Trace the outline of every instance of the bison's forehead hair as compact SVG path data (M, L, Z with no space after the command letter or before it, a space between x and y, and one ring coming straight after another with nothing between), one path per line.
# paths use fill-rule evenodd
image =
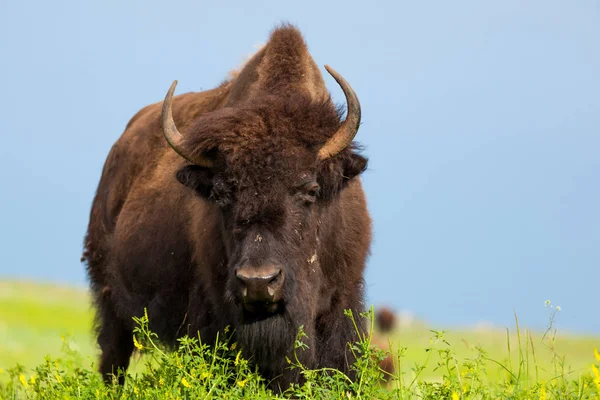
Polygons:
M250 175L267 173L274 178L289 179L289 174L296 174L314 164L318 150L341 125L340 110L329 100L316 102L301 94L292 94L284 97L269 95L255 96L239 106L222 109L201 117L192 125L186 136L185 144L186 150L193 156L212 151L216 151L225 161L233 174Z

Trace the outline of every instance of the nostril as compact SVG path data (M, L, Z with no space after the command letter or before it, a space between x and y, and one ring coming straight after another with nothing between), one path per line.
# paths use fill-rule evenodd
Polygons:
M280 270L272 276L268 283L270 285L276 283L278 281L282 274L282 271Z

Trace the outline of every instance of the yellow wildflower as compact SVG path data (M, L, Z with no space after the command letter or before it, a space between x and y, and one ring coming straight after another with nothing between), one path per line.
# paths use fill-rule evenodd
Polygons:
M547 395L546 388L544 384L541 385L539 396L539 400L545 400L547 399Z
M29 382L31 385L35 385L36 379L36 375L34 375L36 374L32 375L29 381Z
M241 355L241 351L239 351L236 356L234 363L235 366L237 366L239 362L239 359Z
M600 354L596 348L594 350L594 356L597 361L600 362ZM1 369L0 372L1 374Z
M229 329L230 329L229 325L225 327L224 332L225 334L228 333Z
M19 376L19 380L23 386L27 387L28 385L27 380L24 374L20 374Z
M133 338L133 342L135 347L139 350L143 350L143 348L144 348L142 344L138 342L136 337L134 334Z
M247 381L247 379L245 379L237 382L238 386L243 387L244 387Z
M63 380L62 380L61 376L57 373L56 372L55 376L58 382L58 383L62 383Z
M600 372L596 366L594 365L592 365L592 370L594 374L594 382L597 388L598 393L600 394Z
M139 395L139 391L138 387L134 387L134 393L135 395Z
M210 378L211 376L211 374L207 372L203 372L201 376L203 379Z
M191 388L192 385L189 383L185 377L184 376L181 380L182 385L186 387L187 388Z
M452 395L452 400L459 400L460 398L459 394L457 392L453 392Z
M96 389L95 394L96 394L96 398L99 398L100 396L100 394L99 389Z
M162 386L164 385L164 381L163 377L160 377L159 380L159 385Z
M235 350L237 346L237 342L235 342L231 345L230 350Z

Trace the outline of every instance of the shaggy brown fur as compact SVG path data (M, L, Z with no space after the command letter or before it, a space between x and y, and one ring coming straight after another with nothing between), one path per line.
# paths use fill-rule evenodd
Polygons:
M183 135L186 154L202 154L213 159L215 166L210 169L189 164L169 147L161 131L161 102L147 107L134 116L108 155L91 212L84 254L97 307L98 341L102 351L100 370L105 375L127 368L132 350L132 317L141 315L147 307L151 328L166 343L173 344L180 335L200 333L204 342L211 342L228 324L236 328L235 338L275 388L299 381L298 372L286 369L285 356L290 354L298 327L304 325L309 349L301 352L300 359L307 367L333 367L348 372L352 358L346 343L356 340L355 328L342 311L351 308L357 316L363 309L363 272L371 238L370 220L358 175L366 168L367 160L350 147L329 160L318 162L317 151L341 125L340 114L331 101L318 68L310 56L300 33L294 27L284 26L273 31L269 41L233 79L212 90L175 96L173 107L174 120ZM267 263L279 265L285 274L285 285L277 313L266 317L246 314L240 304L240 285L234 274L239 265L261 266Z

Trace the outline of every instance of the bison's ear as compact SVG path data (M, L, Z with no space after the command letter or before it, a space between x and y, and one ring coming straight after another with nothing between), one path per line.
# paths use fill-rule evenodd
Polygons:
M339 156L322 164L319 168L317 180L321 187L320 192L320 197L324 200L330 200L336 197L348 182L367 169L367 159L359 154L350 152Z
M208 198L211 192L213 183L212 184L213 173L210 169L194 165L188 165L177 171L176 176L177 180L183 185L193 189L203 197Z
M343 175L344 183L358 175L366 170L368 161L366 158L358 154L353 153L348 157L343 159L342 164Z

